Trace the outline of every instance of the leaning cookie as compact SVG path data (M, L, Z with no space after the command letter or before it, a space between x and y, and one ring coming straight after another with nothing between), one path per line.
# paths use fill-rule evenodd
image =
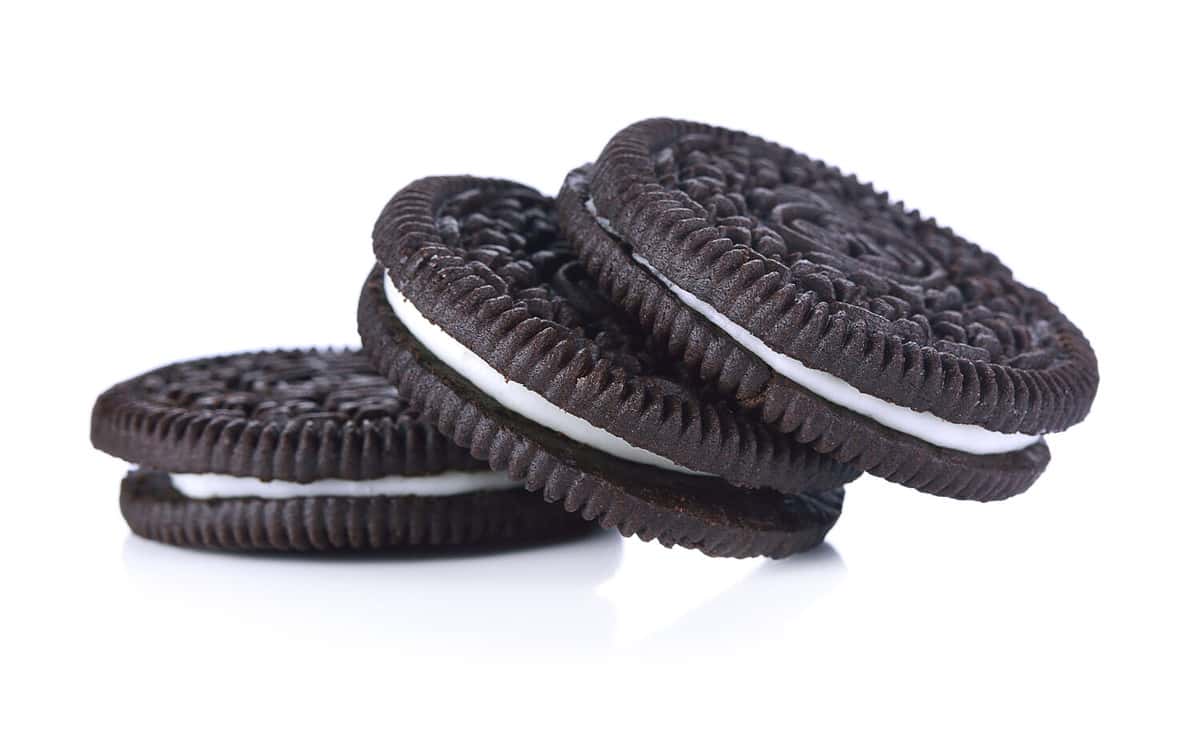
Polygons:
M996 257L826 164L746 134L689 122L651 119L628 127L611 140L594 167L574 171L558 197L564 228L597 283L664 348L739 405L839 461L902 484L939 495L978 500L1002 499L1027 489L1046 467L1050 453L1041 436L1079 422L1088 413L1098 382L1096 359L1084 335L1042 294L1019 283Z
M392 386L375 373L361 353L345 351L272 351L207 358L165 366L114 386L99 397L92 412L91 435L95 447L138 465L121 483L120 506L127 523L137 535L171 544L237 550L296 551L368 550L469 545L505 545L582 533L588 526L581 519L548 504L505 475L492 472L416 417Z
M817 545L841 512L842 485L859 473L740 413L697 386L679 363L657 356L638 329L599 294L559 235L552 200L516 183L464 177L420 179L396 195L378 218L374 236L378 266L369 276L360 299L359 326L365 349L380 371L408 397L418 401L443 432L498 469L543 491L545 498L622 533L698 549L715 556L785 555Z

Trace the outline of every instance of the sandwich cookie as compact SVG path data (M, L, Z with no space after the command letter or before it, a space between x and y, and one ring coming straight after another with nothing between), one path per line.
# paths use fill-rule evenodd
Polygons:
M748 134L693 123L659 119L636 123L614 136L594 165L570 173L558 201L565 232L602 290L641 325L655 343L744 409L839 461L918 490L955 498L985 500L1004 498L1028 489L1050 461L1043 435L1075 425L1087 414L1099 383L1096 359L1085 337L1042 293L1019 283L996 257L836 168Z
M98 397L92 412L91 436L94 447L138 465L121 483L120 508L131 529L140 536L172 544L237 550L322 551L509 544L582 533L588 524L528 493L519 482L492 471L419 420L391 385L377 375L361 353L346 351L273 351L214 357L168 365L114 386Z
M859 473L740 412L697 383L681 364L659 355L640 330L600 295L560 235L552 200L517 183L464 177L420 179L395 195L376 223L374 242L378 265L366 280L360 301L359 326L365 349L381 373L424 409L442 433L551 501L624 534L698 549L713 556L782 556L817 545L841 513L842 485Z

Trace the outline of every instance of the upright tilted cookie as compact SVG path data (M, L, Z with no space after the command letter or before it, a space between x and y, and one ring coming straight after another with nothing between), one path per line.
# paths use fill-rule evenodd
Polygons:
M658 356L639 330L599 294L560 236L552 201L525 186L505 181L449 177L421 179L398 193L384 209L373 238L379 266L369 275L360 300L359 325L365 349L381 372L427 411L441 431L496 468L543 490L545 498L623 532L724 556L785 555L818 544L841 512L842 485L858 473L732 408L697 383L678 362Z
M822 162L747 134L699 124L660 119L636 123L614 136L594 165L571 172L558 198L563 224L583 263L606 293L648 332L652 340L744 409L839 461L911 487L949 497L983 500L1004 498L1027 489L1046 467L1050 454L1041 436L1079 422L1088 412L1099 382L1096 359L1084 335L1041 293L1018 282L995 256Z
M120 502L123 515L136 534L172 544L244 550L308 551L361 550L477 544L498 545L576 534L586 529L581 519L543 501L506 476L491 471L417 418L391 385L377 375L360 353L343 351L274 351L207 358L169 365L114 386L99 397L93 409L91 431L95 447L138 465L122 482Z

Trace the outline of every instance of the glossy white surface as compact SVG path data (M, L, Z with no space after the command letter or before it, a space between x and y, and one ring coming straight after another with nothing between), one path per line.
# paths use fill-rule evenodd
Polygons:
M0 298L6 337L0 443L8 484L3 494L2 737L7 740L374 740L378 739L623 740L1196 740L1200 492L1194 467L1198 400L1174 370L1200 361L1190 335L1200 257L1196 226L1195 23L1166 7L1060 9L1044 3L986 14L959 3L923 12L906 3L863 7L742 2L668 9L649 3L535 11L498 3L467 10L436 3L326 9L210 4L190 13L162 4L11 4L0 12L0 219L0 241L9 255ZM110 384L175 358L254 347L355 342L356 295L371 265L369 231L385 200L418 175L466 172L511 177L554 192L567 169L597 155L610 133L638 117L666 113L748 128L859 173L1001 255L1021 279L1046 290L1091 337L1103 362L1100 397L1085 424L1050 439L1054 461L1029 494L989 506L940 500L867 479L854 485L830 550L780 563L719 561L614 536L497 557L321 560L230 556L172 549L131 538L116 508L122 464L89 449L86 423L94 397ZM647 58L671 67L648 75Z

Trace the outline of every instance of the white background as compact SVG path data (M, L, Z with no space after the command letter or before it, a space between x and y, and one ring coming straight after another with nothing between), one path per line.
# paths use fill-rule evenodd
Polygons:
M3 609L0 735L9 738L223 739L512 738L670 735L679 738L1196 739L1198 683L1197 410L1197 59L1195 19L1141 2L1125 13L1095 7L898 10L729 1L721 7L559 3L539 9L498 2L477 9L436 1L320 10L299 2L272 8L207 3L191 11L121 4L4 3L0 16L0 243L3 247L4 389ZM827 548L783 562L718 560L604 534L581 543L487 558L333 560L215 555L172 549L130 537L116 507L123 464L89 449L90 402L110 383L180 357L268 346L356 343L355 298L372 259L368 235L378 210L395 190L419 175L462 172L514 178L554 193L566 169L592 158L619 127L648 115L673 115L750 130L857 172L1002 256L1022 279L1047 291L1087 333L1101 358L1102 385L1090 419L1050 441L1055 461L1028 494L989 506L941 500L868 479L855 483Z

